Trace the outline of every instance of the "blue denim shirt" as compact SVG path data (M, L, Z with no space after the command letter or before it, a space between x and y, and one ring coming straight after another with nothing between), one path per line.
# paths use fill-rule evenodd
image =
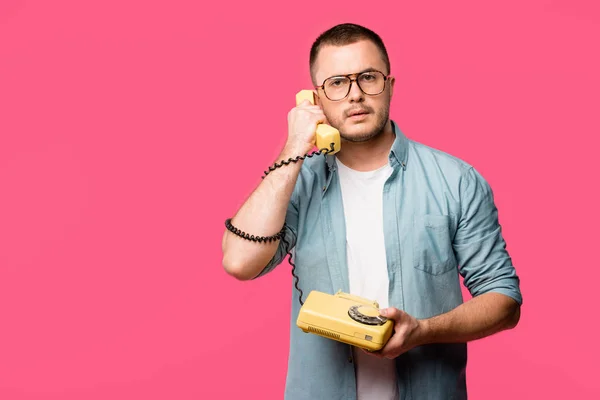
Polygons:
M383 188L384 235L389 279L389 304L419 319L435 316L452 310L463 302L459 274L464 278L464 284L473 297L489 292L502 293L522 303L518 277L506 249L491 188L481 175L469 164L453 156L408 139L392 120L396 137L388 157L393 171ZM300 287L306 296L312 289L332 294L340 289L349 293L344 212L335 155L308 157L302 167L287 210L285 235L291 249L286 248L282 240L275 255L259 276L266 274L282 262L288 250L292 250ZM285 398L290 400L309 399L356 399L355 370L350 346L312 334L303 332L295 325L300 306L297 291L293 287L290 342ZM466 343L450 344L435 343L417 347L396 358L400 399L467 399L466 380L467 347Z

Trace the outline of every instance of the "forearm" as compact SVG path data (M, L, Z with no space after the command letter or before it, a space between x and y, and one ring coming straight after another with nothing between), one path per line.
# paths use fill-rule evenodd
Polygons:
M492 292L475 297L446 313L427 319L420 320L422 331L422 343L453 343L466 342L482 338L504 330L513 328L518 322L520 315L520 306L511 298L499 293Z
M233 226L251 235L258 236L271 236L279 232L284 225L287 209L303 160L285 165L270 172L262 181L240 208L231 221ZM225 229L222 243L223 259L223 266L228 273L241 280L251 279L258 275L264 267L275 254L279 241L273 241L269 243L251 241L240 237ZM278 162L290 158L295 158L303 150L286 146L278 158Z

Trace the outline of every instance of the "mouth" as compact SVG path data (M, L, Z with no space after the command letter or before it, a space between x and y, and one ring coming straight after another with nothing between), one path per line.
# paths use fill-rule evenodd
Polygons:
M367 117L369 113L367 110L360 109L358 110L353 110L348 113L348 119L353 120L359 120L363 119Z

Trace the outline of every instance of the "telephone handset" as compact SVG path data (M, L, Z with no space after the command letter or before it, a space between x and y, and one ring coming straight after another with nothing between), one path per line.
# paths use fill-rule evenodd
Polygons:
M335 154L341 149L340 134L337 129L325 124L318 124L315 132L316 140L316 145L318 149L328 149L333 142L333 150L328 152L328 154ZM303 102L301 101L308 100L311 104L315 105L314 92L311 90L302 90L296 94L296 106Z
M295 265L292 260L292 253L288 250L289 262L292 267L291 272L295 279L295 286L299 293L300 310L296 323L302 331L307 332L365 349L369 351L375 351L381 349L392 335L393 321L379 315L377 302L339 291L334 295L313 290L309 294L305 304L302 299L303 292L298 285L298 276L294 273ZM339 130L325 124L318 124L315 133L315 142L318 150L310 154L300 156L276 163L266 171L264 177L270 172L285 165L319 154L335 154L341 149ZM233 226L230 218L224 222L228 230L245 239L260 243L268 243L278 240L283 241L288 248L290 246L285 237L286 227L285 222L282 228L277 234L270 236L259 236L251 235ZM315 104L314 92L310 90L302 90L296 94L296 105L300 104L303 100L308 100L311 104Z
M325 155L337 153L341 148L340 132L332 126L325 124L318 124L315 133L315 145L317 146L317 150L309 154L302 155L279 162L270 167L268 171L265 171L263 178L272 171L285 165L302 160L308 157L313 157L314 155L321 154ZM296 95L296 106L303 102L302 101L307 100L314 105L315 103L314 92L311 90L301 90Z

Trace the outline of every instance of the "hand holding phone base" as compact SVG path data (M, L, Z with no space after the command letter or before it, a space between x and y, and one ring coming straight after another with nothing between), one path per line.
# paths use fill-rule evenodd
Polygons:
M371 351L380 350L387 342L392 335L393 321L379 314L379 307L378 302L345 293L340 290L334 295L324 293L317 291L311 291L307 297L306 301L300 310L296 323L304 332L312 333Z

